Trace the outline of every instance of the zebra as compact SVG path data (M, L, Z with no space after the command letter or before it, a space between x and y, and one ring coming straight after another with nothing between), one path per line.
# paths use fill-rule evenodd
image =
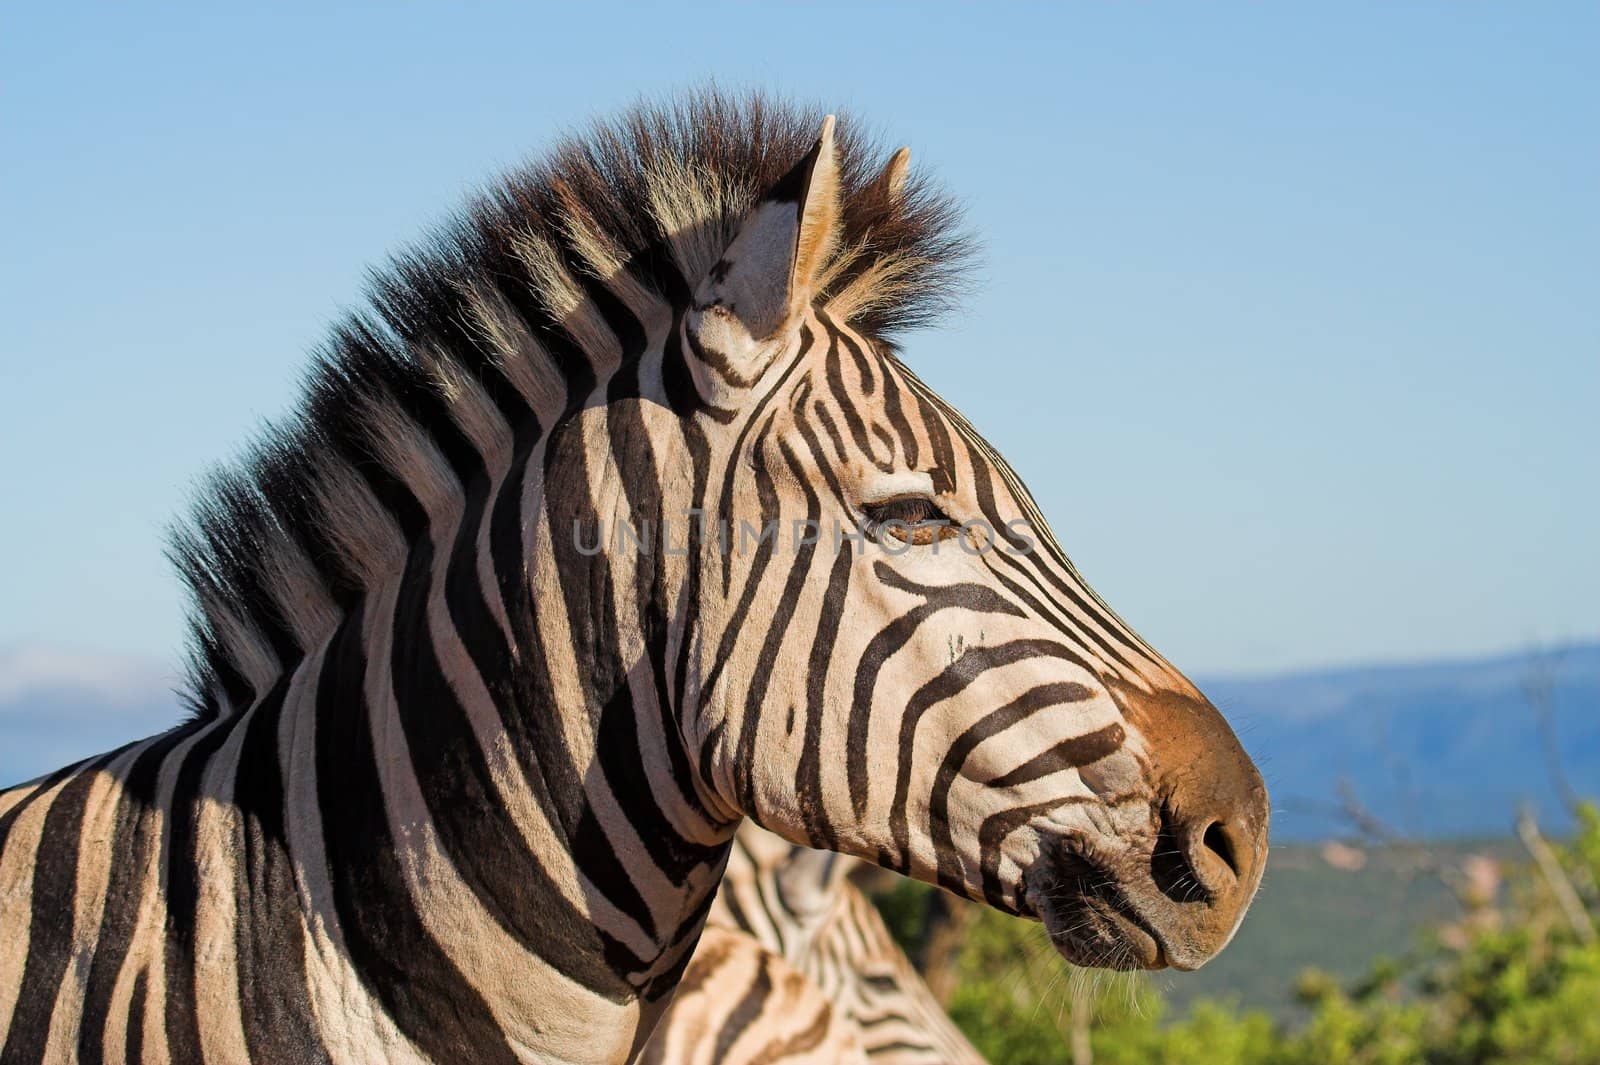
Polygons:
M708 926L669 1006L636 1059L637 1065L869 1065L862 1043L862 1031L817 984L748 934L717 926Z
M807 972L860 1028L864 1053L873 1065L986 1065L983 1058L949 1017L891 935L873 902L860 890L846 882L840 894L839 907L816 944Z
M824 1046L840 1061L860 1051L871 1065L984 1065L984 1059L953 1024L891 936L872 901L848 880L855 860L791 844L746 823L737 834L707 927L742 934L750 945L720 935L712 945L702 940L685 975L685 985L718 990L685 997L683 986L656 1027L642 1061L707 1061L727 1065L746 1060L787 1060L776 1047L802 1061ZM804 1019L809 1039L795 1038L797 1019ZM808 990L820 996L815 1006L808 1003Z
M508 175L371 281L369 305L339 321L310 370L302 403L240 463L217 471L171 550L194 601L187 720L169 730L0 793L0 1061L620 1062L639 1050L690 961L739 823L748 818L793 841L855 856L1025 918L1041 920L1068 962L1119 968L1196 968L1225 946L1245 913L1266 859L1268 800L1260 776L1217 709L1088 589L1009 465L901 359L900 336L948 308L968 274L970 239L948 199L849 125L790 101L706 89L604 120Z

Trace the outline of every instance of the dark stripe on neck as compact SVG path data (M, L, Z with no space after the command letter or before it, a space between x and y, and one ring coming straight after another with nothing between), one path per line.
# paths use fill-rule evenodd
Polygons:
M855 560L853 545L845 544L837 552L820 605L820 619L807 662L803 745L797 770L796 793L798 808L804 820L808 841L814 846L830 850L838 847L838 836L826 815L826 805L822 782L822 746L821 727L826 708L826 679L835 654L841 619L848 600L851 573Z
M316 694L316 782L333 897L348 957L363 986L376 997L397 1028L426 1054L441 1061L470 1060L512 1065L516 1060L489 1008L427 930L416 907L429 902L411 898L384 804L380 769L364 687L367 664L362 631L365 605L346 617L329 649ZM410 767L398 766L389 772L408 772Z
M310 1000L310 991L305 965L305 932L294 858L291 853L285 824L286 806L280 764L280 723L291 680L285 677L241 722L245 731L233 788L236 812L235 937L241 1027L252 1058L259 1062L290 1062L320 1065L329 1061Z
M212 723L210 729L199 736L185 753L177 777L170 809L163 878L167 917L164 951L165 1026L170 1059L176 1062L202 1061L195 982L195 961L199 956L195 933L200 896L197 825L202 800L201 784L205 769L239 721L228 719Z
M808 581L817 543L800 544L789 562L789 570L779 601L778 616L762 620L767 628L745 698L734 765L743 771L742 800L746 811L755 810L755 781L758 763L754 753L760 725L766 705L766 695L780 651ZM779 441L780 451L805 496L805 517L813 529L820 524L820 503L807 478L800 473L801 465L787 443ZM735 618L731 623L732 629L742 628L745 619Z
M83 1065L99 1065L105 1057L104 1037L114 988L130 949L139 914L145 899L144 890L147 867L160 846L160 827L164 812L155 805L157 778L168 753L204 723L191 723L151 740L125 771L122 795L118 797L116 822L110 839L109 876L104 896L105 904L84 991L79 1057Z

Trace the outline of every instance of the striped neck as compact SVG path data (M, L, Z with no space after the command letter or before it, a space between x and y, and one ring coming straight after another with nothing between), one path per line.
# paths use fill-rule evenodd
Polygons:
M674 410L666 381L677 354L662 321L630 351L550 417L548 431L513 424L455 489L431 494L423 478L408 484L425 519L411 532L402 568L347 613L326 643L245 713L220 720L222 727L267 715L292 742L285 755L289 836L311 903L307 926L325 927L365 987L413 1025L400 1033L438 1060L513 1032L520 1047L567 1062L624 1059L687 965L721 874L732 824L725 807L709 798L678 717L693 561L679 547L683 533L663 520L688 510L696 478L689 454L701 415ZM565 995L582 1030L548 1025L550 1004ZM598 1009L612 1038L595 1040L590 1025Z

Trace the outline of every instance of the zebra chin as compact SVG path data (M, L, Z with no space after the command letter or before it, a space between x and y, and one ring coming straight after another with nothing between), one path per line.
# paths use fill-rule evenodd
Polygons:
M1124 970L1194 969L1211 955L1198 956L1171 941L1161 926L1171 924L1153 911L1161 908L1138 898L1144 893L1131 889L1108 865L1087 856L1088 848L1063 838L1048 845L1026 879L1026 907L1040 919L1058 953L1069 963L1083 967Z

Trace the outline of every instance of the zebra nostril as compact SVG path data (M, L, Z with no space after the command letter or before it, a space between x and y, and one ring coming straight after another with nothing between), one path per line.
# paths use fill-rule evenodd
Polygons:
M1201 837L1201 846L1215 855L1237 879L1241 874L1235 846L1229 834L1220 821L1213 821L1204 831Z
M1232 893L1235 887L1245 876L1249 852L1240 828L1224 819L1203 815L1192 818L1176 812L1168 805L1160 810L1160 829L1152 855L1151 872L1157 887L1170 898L1181 903L1204 902L1209 905Z
M1175 820L1170 808L1164 804L1159 811L1160 827L1151 857L1151 876L1158 889L1175 902L1188 902L1204 891L1198 880L1198 873L1182 842L1183 838L1181 827Z

